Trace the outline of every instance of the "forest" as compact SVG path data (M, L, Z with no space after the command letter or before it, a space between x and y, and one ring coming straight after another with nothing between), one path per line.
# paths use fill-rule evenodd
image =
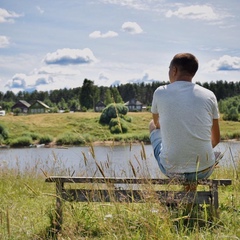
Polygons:
M95 105L98 101L102 101L106 105L114 102L119 103L124 103L132 99L136 99L146 106L150 106L151 104L153 94L156 88L162 85L168 84L168 82L134 83L130 83L107 87L105 86L98 86L94 84L94 81L88 79L84 79L83 85L80 87L66 89L68 88L45 91L38 91L36 90L32 92L20 91L16 94L12 91L0 92L0 106L8 112L11 111L11 107L19 100L24 100L31 104L34 100L39 100L51 107L52 111L64 110L67 111L86 111L92 109L94 109ZM213 82L206 82L202 84L199 82L196 83L214 92L219 103L219 110L223 113L230 110L238 115L240 108L239 100L240 92L240 82L229 82L221 80Z

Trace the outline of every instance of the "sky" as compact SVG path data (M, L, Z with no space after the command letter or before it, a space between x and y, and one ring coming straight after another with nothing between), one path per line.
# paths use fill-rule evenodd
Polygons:
M186 1L162 0L23 0L0 0L0 91L5 92L9 90L15 93L22 91L48 91L57 89L81 87L85 78L91 80L98 86L114 86L129 83L150 83L154 81L168 81L168 74L169 64L174 55L181 52L189 52L195 55L199 61L199 69L194 78L194 82L215 82L219 80L230 82L236 82L240 80L240 17L239 13L240 5L240 0L190 0Z

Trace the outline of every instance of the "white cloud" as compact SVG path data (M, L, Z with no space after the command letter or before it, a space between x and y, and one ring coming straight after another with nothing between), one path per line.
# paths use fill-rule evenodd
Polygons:
M5 36L0 36L0 48L4 48L8 47L8 46L10 43L9 38Z
M205 69L205 70L209 72L220 71L240 71L240 57L234 57L227 55L225 55L216 60L215 59L210 61L207 65Z
M151 83L156 81L160 81L159 80L150 78L148 73L143 73L145 74L141 77L140 78L136 78L129 80L129 83L146 83L144 84L148 83Z
M135 22L125 22L124 24L123 22L122 29L126 32L127 32L131 34L139 34L143 32L142 28Z
M139 10L146 10L147 6L146 3L145 5L146 0L102 0L102 2L109 4L111 4L120 5L120 6L133 8ZM152 0L150 0L151 3Z
M175 16L184 19L198 19L210 21L212 20L216 20L220 19L220 17L214 10L211 6L205 5L193 5L191 6L183 7L179 7L178 10L174 11L170 10L166 13L166 17L171 18L169 17Z
M109 31L105 33L101 33L100 31L95 31L90 34L89 35L90 38L111 38L119 36L117 35L119 34L113 31Z
M12 23L14 22L14 18L17 18L23 16L14 12L8 11L6 9L0 8L0 23L2 23L7 22Z
M83 50L79 49L73 49L66 48L62 49L58 49L56 52L50 53L47 54L43 61L47 64L69 65L74 64L72 65L79 64L88 64L94 62L98 61L97 60L94 55L92 51L88 48L84 48Z
M6 85L6 87L7 87L12 90L13 89L18 89L18 91L24 90L25 91L32 91L38 88L36 87L42 85L47 85L53 82L54 81L52 77L48 75L44 74L31 74L27 75L22 73L17 73L19 74L15 74L11 80L10 79Z
M39 6L36 6L36 8L40 14L43 14L44 13L44 9Z
M34 69L33 74L48 74L56 76L57 75L62 75L69 76L80 75L80 70L75 68L76 67L64 66L49 65L47 66L42 67L39 69Z
M10 88L24 88L26 87L26 83L25 81L26 75L24 74L15 74L12 79L12 80L9 81L7 85Z

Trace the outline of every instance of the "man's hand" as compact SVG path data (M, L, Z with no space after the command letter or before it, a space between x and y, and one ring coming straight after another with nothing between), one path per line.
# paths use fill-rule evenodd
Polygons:
M156 129L160 129L159 118L159 114L152 114L154 125L155 123Z

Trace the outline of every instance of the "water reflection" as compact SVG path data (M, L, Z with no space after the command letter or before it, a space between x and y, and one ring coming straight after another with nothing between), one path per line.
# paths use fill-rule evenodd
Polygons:
M122 177L132 177L136 176L155 177L163 177L158 167L153 155L152 147L149 145L142 146L141 144L133 145L127 144L123 146L97 146L92 148L90 147L73 147L65 149L63 148L37 148L15 149L0 149L0 165L1 169L13 169L20 172L29 172L40 173L41 171L49 175L63 175L86 176L101 176ZM222 142L214 149L225 153L220 163L221 166L232 166L238 162L240 158L240 142Z

